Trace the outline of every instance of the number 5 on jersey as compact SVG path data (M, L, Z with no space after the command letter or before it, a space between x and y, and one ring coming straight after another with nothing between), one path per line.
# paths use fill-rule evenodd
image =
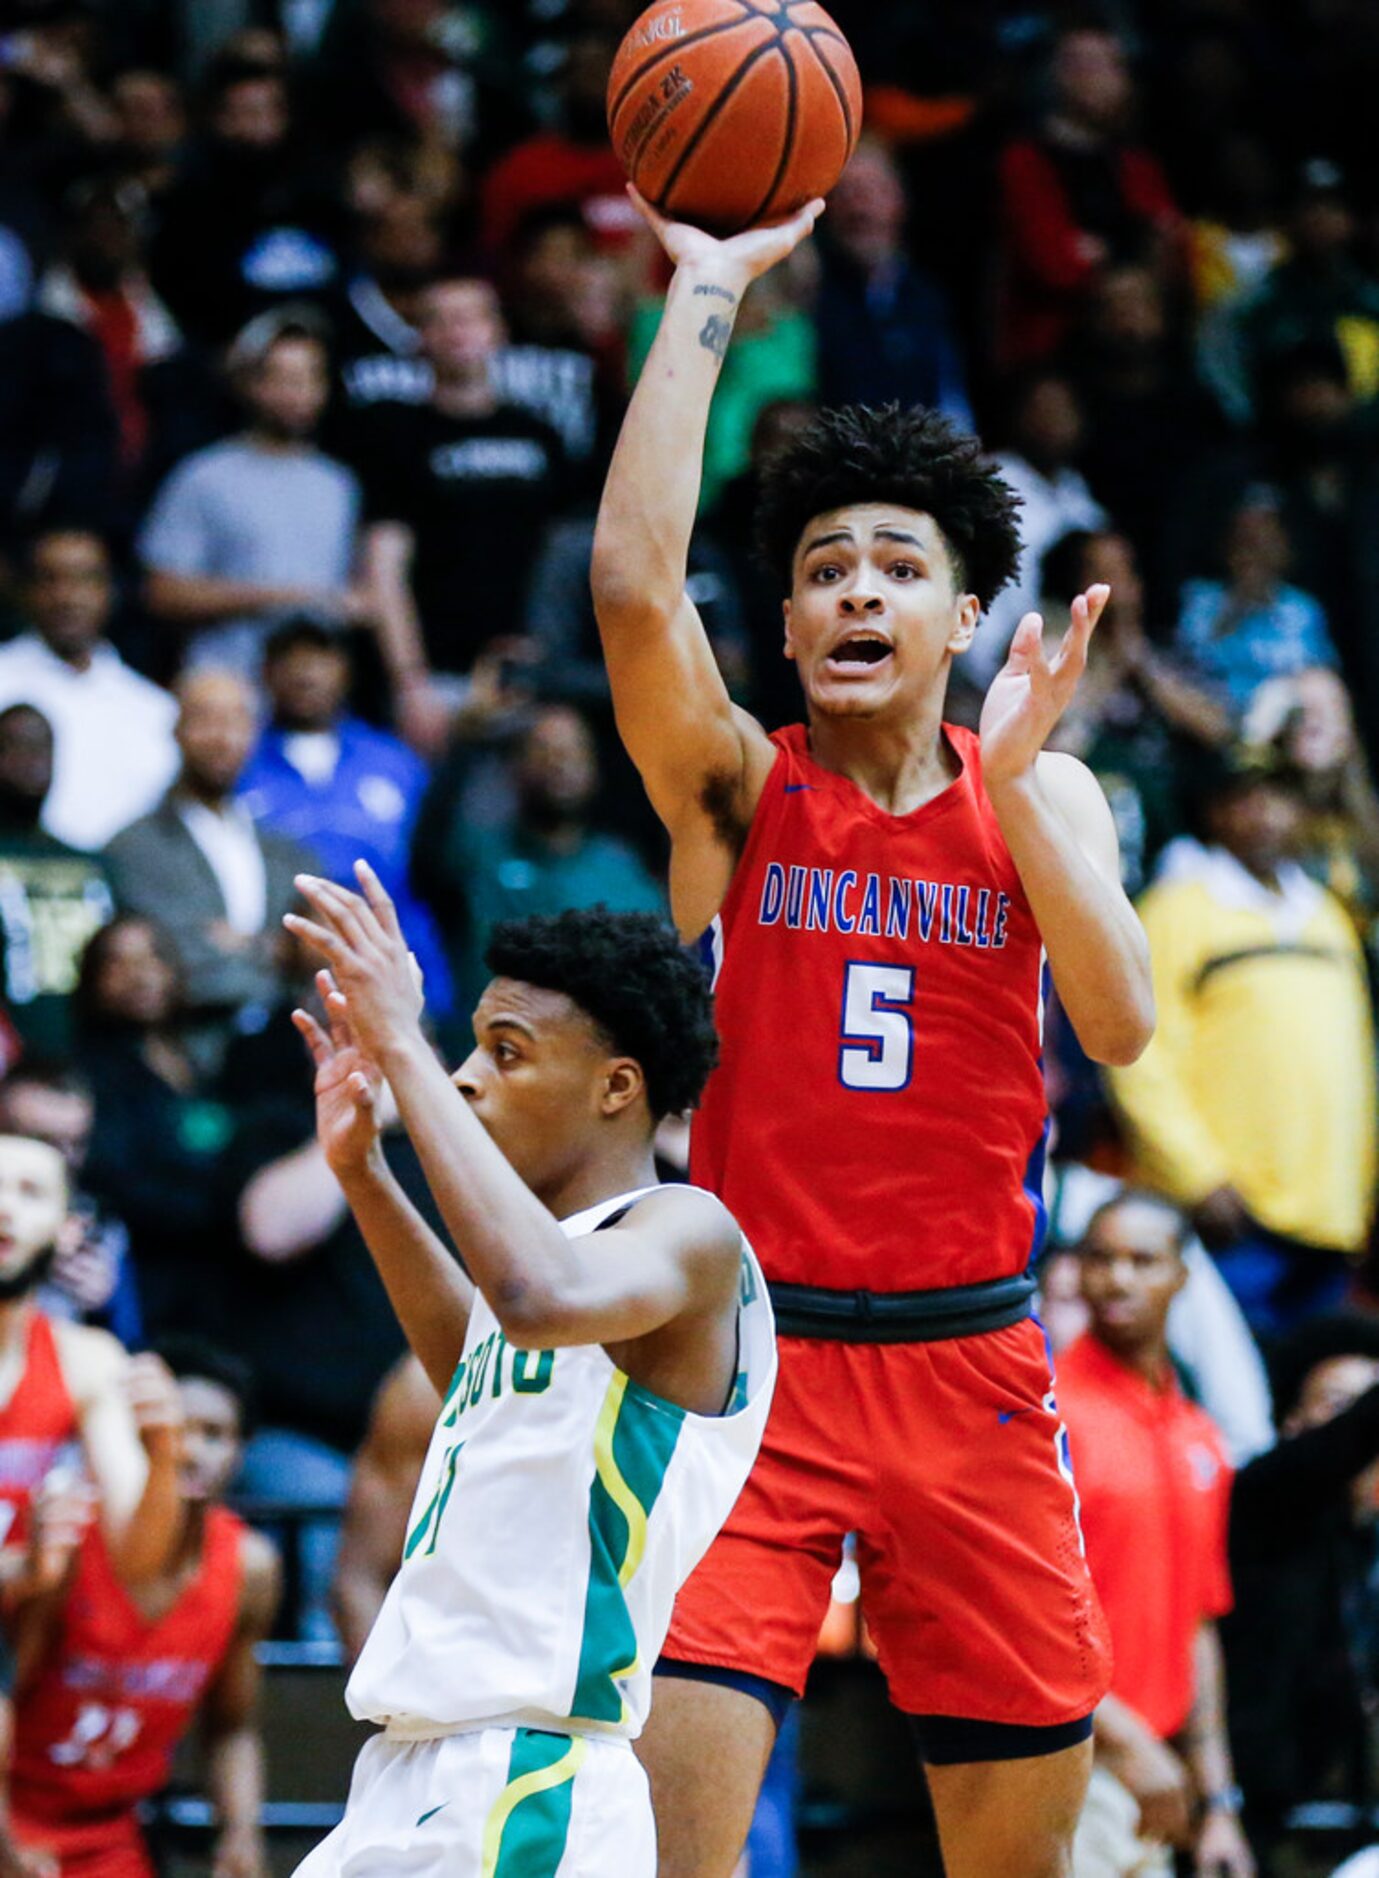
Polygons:
M915 968L855 961L846 967L838 1077L846 1088L861 1091L896 1092L907 1087L911 1079L914 1044L911 1008L914 998Z

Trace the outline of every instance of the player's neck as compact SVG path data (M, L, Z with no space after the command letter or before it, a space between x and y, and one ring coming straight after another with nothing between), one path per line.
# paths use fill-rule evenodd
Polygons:
M656 1184L658 1178L651 1144L639 1141L625 1146L620 1144L583 1164L545 1189L538 1190L537 1196L558 1220L566 1219L608 1200Z
M810 712L809 733L811 756L823 768L847 778L884 812L899 816L913 812L944 791L960 773L960 764L942 733L943 695L941 690L917 712L900 719L851 717Z

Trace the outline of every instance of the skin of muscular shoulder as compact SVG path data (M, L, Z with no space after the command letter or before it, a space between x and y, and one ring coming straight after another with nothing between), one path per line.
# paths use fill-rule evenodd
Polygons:
M334 1615L349 1661L357 1659L401 1560L408 1516L441 1401L417 1358L409 1353L388 1373L376 1395L366 1437L356 1457L343 1524L333 1591Z

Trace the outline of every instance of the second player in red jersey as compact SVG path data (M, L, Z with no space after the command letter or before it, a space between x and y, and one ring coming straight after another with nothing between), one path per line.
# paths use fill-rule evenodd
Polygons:
M692 1172L734 1208L759 1251L777 1314L781 1377L759 1460L725 1529L680 1594L642 1744L656 1800L661 1878L730 1878L777 1721L804 1681L846 1535L855 1534L862 1604L893 1701L913 1717L950 1878L1064 1878L1090 1765L1091 1713L1108 1685L1108 1640L1088 1573L1047 1351L1030 1306L1041 1221L1043 960L1082 1046L1099 1061L1133 1061L1153 1025L1147 945L1121 888L1113 818L1090 772L1042 748L1074 691L1107 589L1079 596L1063 646L1047 654L1037 615L1022 620L972 736L943 723L948 674L1018 561L1017 502L972 439L928 411L852 409L821 414L763 470L757 534L782 595L784 648L800 674L807 724L771 736L730 698L684 581L709 405L743 293L813 225L817 203L790 222L720 241L645 211L675 266L663 318L619 437L596 527L592 582L619 728L671 839L671 904L683 938L710 931L723 1057L692 1130Z
M210 1788L222 1819L215 1863L217 1878L264 1878L266 1870L257 1824L262 1785L255 1713L258 1684L254 1647L266 1632L277 1602L278 1564L269 1544L216 1502L239 1466L243 1399L236 1366L190 1342L165 1346L179 1378L164 1385L180 1394L182 1536L165 1573L131 1588L118 1573L99 1527L88 1529L62 1591L23 1613L18 1647L20 1663L10 1784L12 1826L17 1840L55 1859L61 1878L153 1878L135 1808L166 1786L175 1750L198 1716L204 1717Z

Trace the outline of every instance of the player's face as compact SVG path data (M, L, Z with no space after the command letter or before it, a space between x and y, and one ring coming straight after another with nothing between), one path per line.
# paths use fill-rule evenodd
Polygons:
M1081 1290L1091 1315L1092 1331L1113 1350L1133 1351L1162 1337L1171 1301L1185 1281L1186 1271L1178 1244L1174 1219L1160 1207L1128 1203L1101 1217L1094 1225L1081 1253Z
M58 1151L43 1141L12 1135L0 1136L0 1281L15 1278L55 1242L67 1211L66 1167Z
M603 1115L611 1070L618 1064L586 1015L564 994L500 977L487 986L473 1017L476 1046L452 1079L492 1139L527 1185L540 1195L562 1184L586 1158Z
M242 1436L239 1403L231 1392L212 1379L187 1376L178 1382L183 1418L179 1484L184 1498L195 1503L209 1503L223 1498L239 1469L242 1456Z
M805 530L796 552L792 595L785 607L785 651L796 663L811 713L866 718L905 716L919 706L945 671L950 658L970 645L980 611L975 597L959 591L951 556L936 524L927 514L893 505L869 504L828 512L815 518Z

